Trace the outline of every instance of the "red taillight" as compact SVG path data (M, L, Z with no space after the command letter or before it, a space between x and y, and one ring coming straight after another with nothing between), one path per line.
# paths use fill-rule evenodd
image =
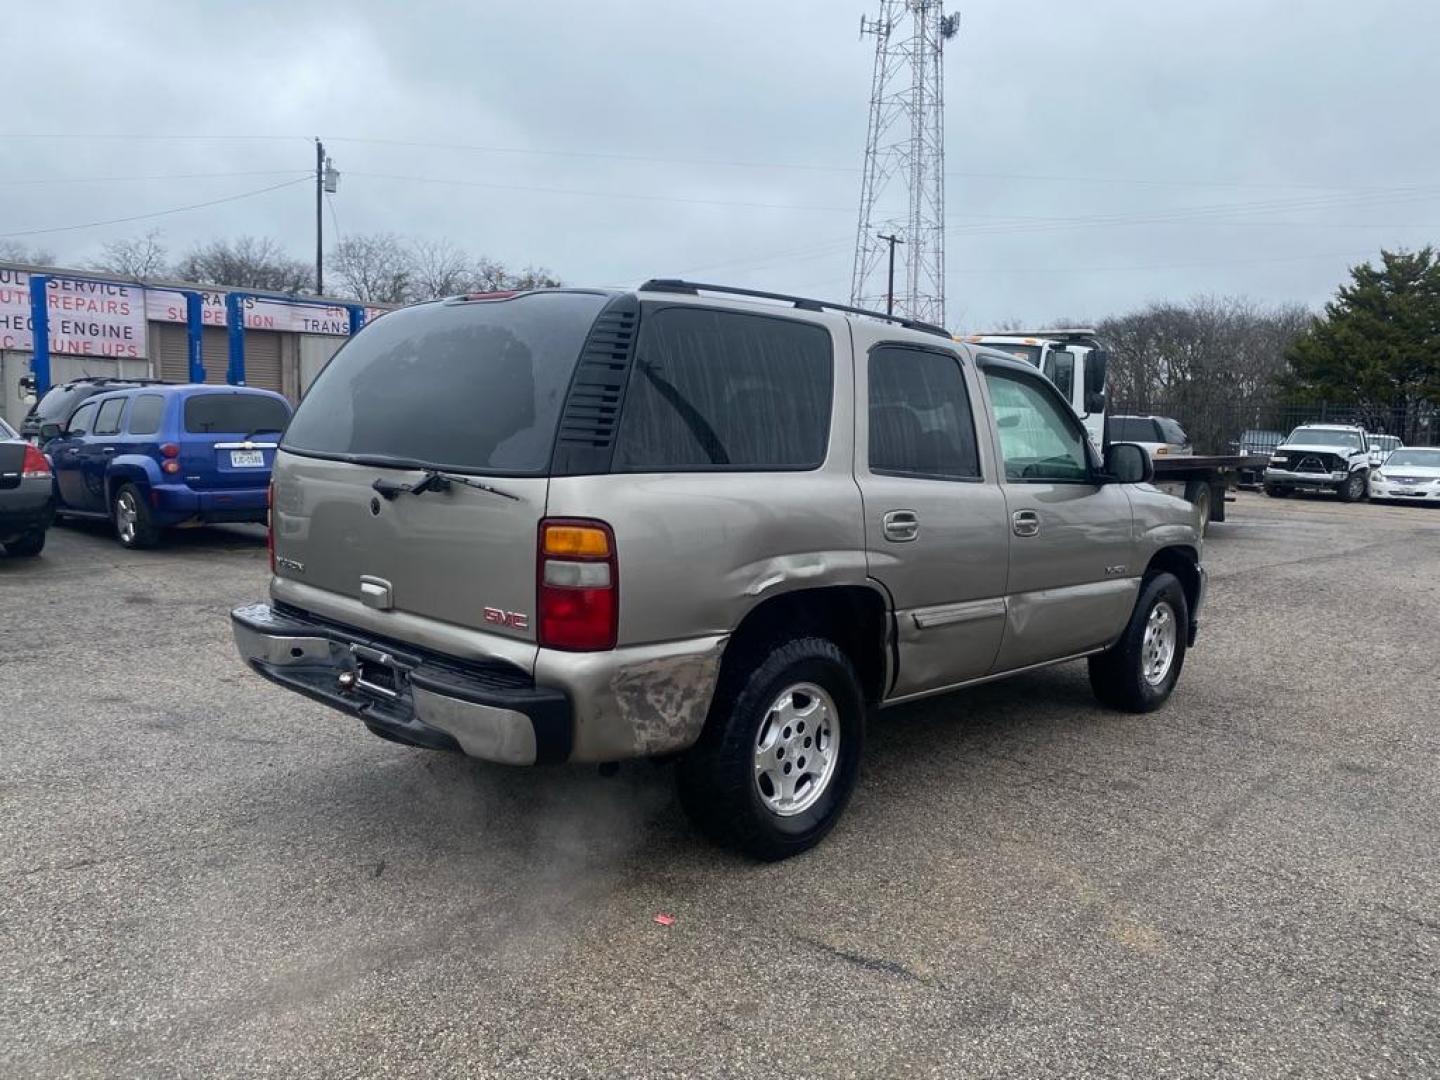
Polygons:
M585 519L545 519L540 523L537 562L537 639L540 646L571 651L598 651L615 647L618 627L618 565L613 532L606 523Z
M276 568L273 510L273 480L267 488L267 550L270 572L274 575Z
M169 475L177 474L181 471L181 467L177 460L166 460L161 465L162 471Z
M172 443L164 443L159 448L162 456L168 459L173 459L178 457L180 453L180 449L179 445Z
M51 474L51 470L48 460L34 445L27 444L24 453L21 471L22 479L37 479L48 478Z

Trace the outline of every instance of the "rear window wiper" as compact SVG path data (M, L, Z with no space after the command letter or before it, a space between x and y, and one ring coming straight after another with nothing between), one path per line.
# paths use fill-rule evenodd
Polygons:
M431 491L442 492L449 490L452 484L459 484L470 487L514 501L519 501L521 497L467 476L426 468L420 480L410 485L377 477L371 488L388 500L393 500L403 493L418 495Z
M244 441L248 442L258 435L264 433L272 433L279 434L282 429L271 427L260 427L252 430L244 436Z

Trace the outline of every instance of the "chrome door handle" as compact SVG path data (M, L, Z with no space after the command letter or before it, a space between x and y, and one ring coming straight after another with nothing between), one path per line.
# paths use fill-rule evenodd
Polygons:
M891 510L884 515L882 521L883 532L886 539L895 542L907 542L917 540L919 529L918 515L912 510Z
M107 455L112 455L116 453L116 448L112 447L106 447L101 449L101 453Z
M1012 513L1012 527L1015 535L1021 537L1032 537L1038 534L1040 527L1040 521L1038 513L1032 510L1022 510Z

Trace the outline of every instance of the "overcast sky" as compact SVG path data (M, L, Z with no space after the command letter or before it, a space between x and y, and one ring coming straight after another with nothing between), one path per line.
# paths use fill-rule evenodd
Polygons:
M309 137L322 136L343 176L325 229L441 238L508 263L545 265L572 284L633 284L648 276L678 274L847 300L873 52L857 25L874 0L557 0L546 2L125 2L6 5L6 119L0 122L0 235L81 224L221 199L301 177L314 161ZM967 330L1005 319L1099 318L1149 301L1212 293L1321 304L1350 265L1386 247L1422 245L1440 236L1440 4L1430 0L1189 0L971 0L946 57L948 323ZM313 187L304 181L260 195L144 221L19 237L75 265L97 255L101 242L158 227L173 255L204 239L248 233L276 237L298 257L313 258Z

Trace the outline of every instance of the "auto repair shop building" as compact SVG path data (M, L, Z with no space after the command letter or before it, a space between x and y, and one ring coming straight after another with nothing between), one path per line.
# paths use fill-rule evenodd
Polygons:
M176 383L197 381L252 386L279 391L295 402L349 335L390 308L358 305L348 300L294 296L181 282L136 282L96 273L0 262L0 414L17 427L28 408L24 379L34 377L39 394L52 385L83 376L148 377ZM36 326L43 327L42 348L36 349Z

